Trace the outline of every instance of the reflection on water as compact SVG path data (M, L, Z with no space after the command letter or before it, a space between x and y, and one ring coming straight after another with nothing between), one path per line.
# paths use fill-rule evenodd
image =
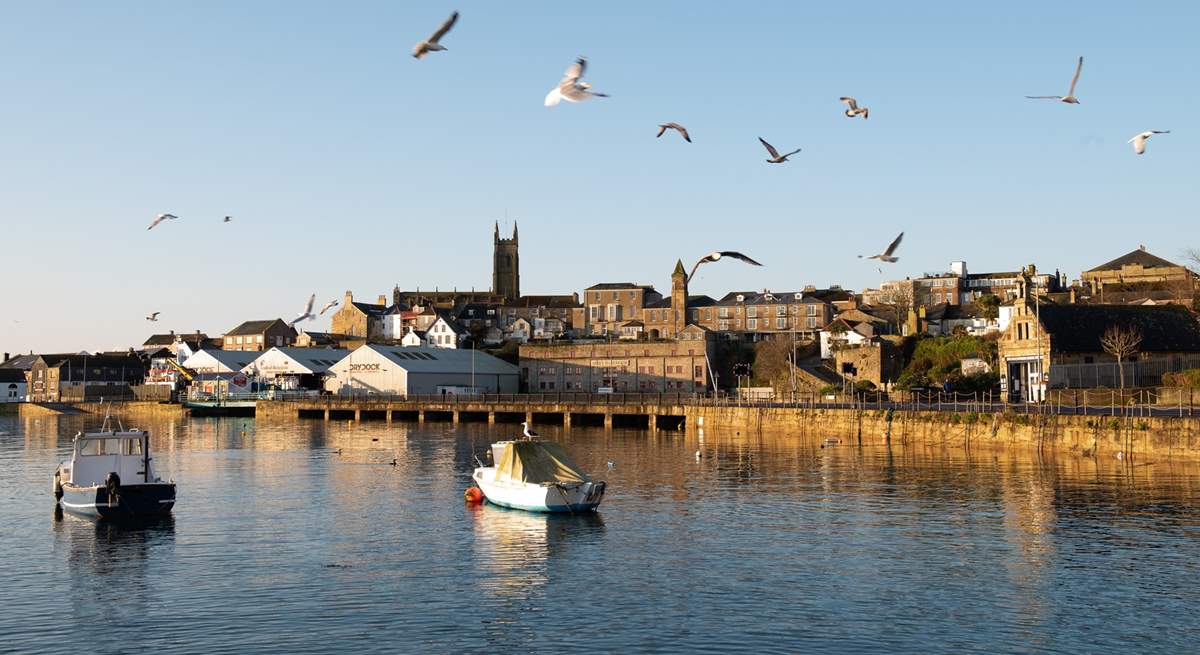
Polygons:
M514 436L512 426L302 421L260 426L252 419L128 420L151 431L160 470L179 482L179 504L168 520L131 526L51 514L50 474L69 453L71 434L93 425L89 417L0 418L0 506L7 534L0 542L0 570L10 602L0 617L0 634L16 640L18 652L165 650L176 652L387 652L488 650L495 653L558 650L701 652L945 652L1141 650L1184 652L1200 639L1195 611L1200 595L1188 582L1200 571L1200 467L1182 462L1122 462L1114 459L907 444L825 444L824 435L619 431L546 426L539 431L564 442L579 465L610 483L599 513L545 515L461 502L475 459L493 440Z

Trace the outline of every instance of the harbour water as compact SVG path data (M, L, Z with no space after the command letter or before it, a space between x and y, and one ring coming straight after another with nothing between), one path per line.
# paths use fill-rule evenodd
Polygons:
M0 652L178 653L465 652L827 652L1189 652L1200 642L1200 466L1184 463L1038 456L1036 451L979 452L911 446L823 444L823 435L704 434L545 427L587 471L610 481L605 503L594 515L549 517L462 502L476 454L493 440L515 434L514 426L299 422L256 425L253 419L155 419L137 423L152 431L158 468L179 482L179 501L171 519L140 526L109 525L54 513L50 473L68 453L72 433L95 424L89 417L0 418Z

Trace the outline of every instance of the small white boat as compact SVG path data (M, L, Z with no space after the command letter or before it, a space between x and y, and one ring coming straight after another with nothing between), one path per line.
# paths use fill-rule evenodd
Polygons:
M155 474L150 453L149 433L141 430L115 430L110 428L107 416L101 431L78 433L74 438L71 459L61 464L54 474L53 489L56 500L68 511L97 518L134 519L165 515L172 510L176 497L176 487L174 481L164 481Z
M500 441L492 445L494 465L476 468L473 478L488 502L505 507L538 512L581 512L595 510L603 499L606 482L593 480L571 462L560 444L538 439L525 439L513 441Z

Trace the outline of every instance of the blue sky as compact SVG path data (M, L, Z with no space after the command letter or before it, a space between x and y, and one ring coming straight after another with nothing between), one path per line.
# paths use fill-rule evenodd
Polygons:
M885 279L939 270L962 258L972 270L1011 270L1029 262L1073 276L1142 244L1167 259L1200 242L1195 235L1199 140L1188 128L1200 97L1195 3L641 3L61 3L5 3L0 32L0 215L5 282L0 347L5 351L99 349L139 344L152 329L220 333L245 319L294 316L311 291L324 301L350 289L365 299L401 287L488 287L493 220L520 220L523 292L572 292L599 281L633 281L666 287L676 257L689 261L712 249L738 248L767 264L759 270L732 262L708 267L692 285L698 293L839 283L860 290L884 279L854 255L878 251L901 229L907 237ZM588 79L612 98L546 109L541 101L576 55L589 57ZM462 14L443 51L418 62L408 52L455 8ZM1086 56L1076 107L1022 96L1064 93L1079 55ZM785 165L768 165L757 136L801 153ZM1146 129L1170 129L1137 158L1124 141ZM848 93L872 109L869 121L846 119L837 98ZM686 124L695 143L653 135L664 120ZM151 217L165 210L182 218L146 232ZM141 317L161 310L157 325Z

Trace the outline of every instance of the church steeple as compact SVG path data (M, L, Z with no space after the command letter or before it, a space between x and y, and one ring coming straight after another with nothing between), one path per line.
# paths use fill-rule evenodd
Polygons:
M687 275L681 260L677 260L676 266L672 274L671 307L672 311L671 338L678 338L687 323L687 300L688 296Z
M519 276L519 260L517 230L515 222L512 237L508 239L500 237L497 220L494 230L494 247L492 292L503 297L510 302L514 302L520 298Z

